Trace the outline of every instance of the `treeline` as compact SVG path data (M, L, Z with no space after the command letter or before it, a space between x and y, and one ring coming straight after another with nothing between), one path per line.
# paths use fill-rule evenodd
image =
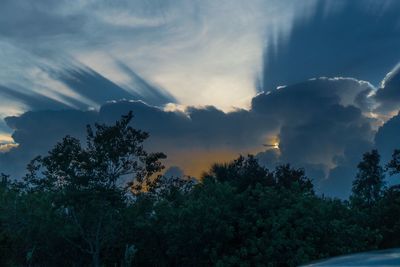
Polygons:
M94 130L89 126L86 145L68 135L45 156L36 158L28 165L27 175L21 180L13 181L6 175L2 175L0 189L0 266L224 266L294 266L314 260L354 252L400 246L400 187L385 187L384 174L394 175L400 172L400 151L394 151L392 162L381 168L379 155L376 150L366 153L358 166L358 174L354 181L352 194L348 202L316 195L311 181L302 170L283 165L271 171L259 165L254 156L242 157L228 164L216 164L198 181L189 178L165 177L157 174L163 167L159 160L166 156L161 153L148 154L143 148L143 143L149 135L128 125L133 115L129 114L111 126L96 124Z

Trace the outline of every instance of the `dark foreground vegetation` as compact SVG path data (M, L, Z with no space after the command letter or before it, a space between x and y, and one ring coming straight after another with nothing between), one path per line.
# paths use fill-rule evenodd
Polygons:
M186 178L173 178L156 175L163 168L159 160L165 157L162 153L148 154L141 146L148 135L128 126L133 115L129 114L112 126L96 125L94 130L88 126L88 136L86 145L71 137L66 137L51 150L47 156L35 158L29 165L27 174L23 180L13 181L3 174L0 189L0 266L224 266L293 266L313 260L347 253L400 246L400 188L383 186L385 171L392 175L400 172L400 151L395 151L393 159L385 168L381 167L379 154L375 150L365 154L354 182L352 195L348 202L319 196L314 193L311 181L301 169L294 169L287 165L280 166L271 171L260 166L253 156L239 158L228 164L216 164L199 182Z

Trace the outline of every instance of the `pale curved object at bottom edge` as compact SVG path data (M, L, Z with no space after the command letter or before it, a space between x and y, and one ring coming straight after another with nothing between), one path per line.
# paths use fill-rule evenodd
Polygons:
M365 267L372 266L378 266L382 267L389 266L400 266L400 248L395 249L380 250L360 253L341 256L336 257L303 265L300 267L330 267L328 266L337 267L350 267L354 266L358 267L365 266Z

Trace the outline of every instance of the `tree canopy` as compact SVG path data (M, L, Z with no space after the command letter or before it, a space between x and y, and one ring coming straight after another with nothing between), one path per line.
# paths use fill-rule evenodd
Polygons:
M396 186L384 187L385 169L391 175L399 172L399 152L395 152L386 169L381 167L379 153L375 150L366 153L358 166L359 170L353 183L353 191L349 201L327 198L316 194L311 180L302 169L293 168L289 163L270 170L260 165L254 156L241 156L232 162L215 164L200 180L189 177L168 177L159 174L163 167L161 161L166 156L161 153L148 153L142 144L150 135L131 126L132 114L128 113L113 125L97 124L93 127L88 126L86 144L68 135L45 155L36 158L28 165L26 177L15 181L6 175L1 174L0 189L0 266L243 266L296 266L313 260L365 250L400 246L400 190Z

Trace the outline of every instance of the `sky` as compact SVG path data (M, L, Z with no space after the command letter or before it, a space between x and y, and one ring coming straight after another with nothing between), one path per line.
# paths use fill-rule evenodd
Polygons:
M0 8L0 170L18 177L23 176L25 164L36 155L45 153L67 133L83 139L86 124L97 122L111 123L130 110L134 112L134 126L149 132L151 136L146 145L150 151L164 151L168 156L166 167L198 178L213 162L230 160L241 154L256 154L260 162L270 168L285 162L304 168L314 182L319 193L346 198L363 152L376 148L381 152L383 163L389 159L393 149L400 148L400 118L397 114L400 108L400 27L399 2L395 0L302 0L132 0L128 1L84 0L37 1L1 0Z

